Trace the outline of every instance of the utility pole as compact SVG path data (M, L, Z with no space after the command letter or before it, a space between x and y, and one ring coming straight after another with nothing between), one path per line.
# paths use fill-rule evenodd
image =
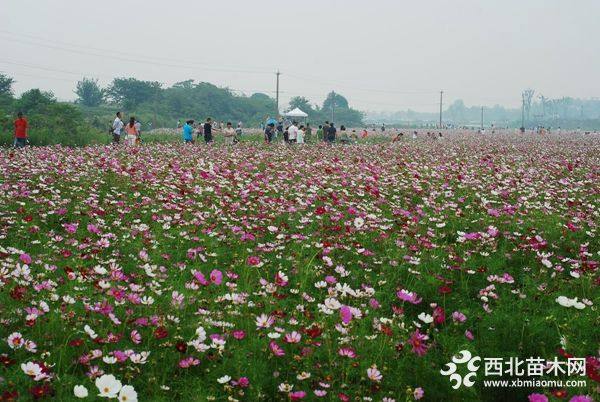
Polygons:
M440 91L440 97L439 114L439 127L441 130L442 126L442 113L443 95L443 91Z
M525 95L526 94L522 93L522 123L521 127L524 128L524 121L525 111L524 113L525 105Z
M277 70L276 75L276 113L278 117L279 115L279 77L281 74L279 70Z
M483 130L484 126L484 108L482 105L481 110L481 130Z

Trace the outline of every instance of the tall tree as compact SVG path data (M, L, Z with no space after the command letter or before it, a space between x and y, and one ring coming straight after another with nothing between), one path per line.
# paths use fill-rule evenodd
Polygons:
M43 112L50 105L56 103L56 99L52 92L42 91L38 89L31 89L31 90L24 92L18 100L17 99L16 105L17 109L21 111L26 114L34 112L39 113Z
M106 91L107 98L119 104L128 109L134 108L145 102L153 102L160 93L162 86L161 82L151 81L144 81L133 78L115 78Z
M99 106L102 102L104 94L101 88L99 87L97 79L90 79L84 77L82 80L77 82L75 93L78 97L77 102L85 106Z
M12 90L12 86L15 82L13 78L1 73L0 74L0 95L7 95L12 96L13 94Z
M523 105L525 112L527 121L528 120L529 120L532 101L535 91L532 89L526 89L523 93Z

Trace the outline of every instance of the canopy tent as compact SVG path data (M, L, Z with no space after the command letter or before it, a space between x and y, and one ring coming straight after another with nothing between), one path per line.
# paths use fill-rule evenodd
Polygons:
M299 117L304 118L308 117L308 114L304 112L300 109L298 108L296 108L284 114L284 116L289 117Z

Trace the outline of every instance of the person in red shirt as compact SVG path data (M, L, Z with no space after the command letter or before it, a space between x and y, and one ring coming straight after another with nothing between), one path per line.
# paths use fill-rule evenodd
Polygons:
M23 112L18 112L17 118L14 122L14 128L15 126L14 135L14 148L21 148L26 146L27 140L28 122L23 116Z

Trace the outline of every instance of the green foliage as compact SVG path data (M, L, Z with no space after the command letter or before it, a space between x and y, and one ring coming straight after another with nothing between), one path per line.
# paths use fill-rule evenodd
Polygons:
M0 74L0 95L8 95L12 96L13 92L12 91L12 84L15 82L13 78L1 73Z
M96 130L86 123L80 110L71 104L57 102L53 94L37 89L32 89L22 94L18 100L7 94L0 96L0 145L11 145L13 141L13 123L17 111L23 111L29 123L29 140L32 145L44 145L59 144L69 146L79 146L96 143L106 143L110 140L107 135Z
M108 99L122 106L127 109L133 108L145 102L156 99L160 94L162 85L160 82L152 81L144 81L133 78L115 78L109 87L107 88L106 93Z
M297 107L309 115L308 120L314 124L318 122L334 120L339 125L343 124L347 126L358 126L362 125L363 114L360 112L349 107L349 103L345 97L332 91L325 100L321 109L317 106L313 107L305 97L295 97L290 100L289 105L290 110Z
M90 79L84 77L82 80L77 82L76 90L74 92L77 94L78 98L77 102L83 105L88 106L98 106L102 103L104 95L98 84L98 79Z

